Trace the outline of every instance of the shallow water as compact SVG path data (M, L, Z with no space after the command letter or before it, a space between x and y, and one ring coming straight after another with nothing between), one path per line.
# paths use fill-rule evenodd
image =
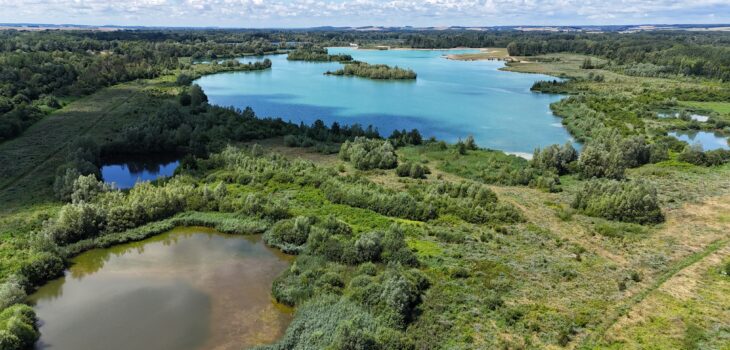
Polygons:
M702 131L676 131L667 133L670 135L691 145L700 144L704 150L708 151L710 150L723 149L727 150L730 149L730 145L728 145L728 137L717 133Z
M36 345L36 349L240 349L277 340L283 333L291 319L291 311L271 301L270 291L273 279L288 266L290 258L265 246L258 236L229 236L206 228L179 228L143 241L88 251L78 256L63 278L48 283L29 298L41 322L41 338Z
M329 123L375 125L385 137L394 129L419 129L426 137L432 136L452 142L472 134L480 146L514 152L532 153L534 148L569 141L570 136L550 110L549 104L560 99L558 95L534 93L529 90L534 81L555 78L543 75L498 71L505 63L496 61L459 61L444 59L444 55L471 51L467 50L407 50L373 51L344 48L331 48L330 53L349 53L357 60L373 63L382 63L412 69L419 75L416 81L379 81L352 77L324 76L324 72L341 68L340 63L321 63L286 61L286 55L269 56L273 63L272 70L253 72L234 72L205 76L196 81L204 90L213 104L243 108L249 105L261 117L278 117L296 122L313 123L317 118Z
M700 122L706 122L709 120L709 116L697 114L690 114L689 116L690 120L692 120ZM677 118L681 117L679 112L675 112L673 113L657 113L658 118Z
M165 177L172 176L179 165L178 155L168 155L164 156L143 156L131 157L124 159L119 159L109 160L102 165L100 169L104 183L114 184L116 188L125 189L131 188L137 183L143 181L150 181Z

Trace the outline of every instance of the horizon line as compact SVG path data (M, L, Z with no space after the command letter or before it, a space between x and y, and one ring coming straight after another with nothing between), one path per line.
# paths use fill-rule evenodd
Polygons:
M542 27L568 28L579 27L585 28L590 27L630 27L653 26L692 26L717 27L730 26L730 23L649 23L627 24L522 24L496 25L487 26L479 25L443 25L425 26L403 25L374 25L346 26L326 25L303 27L288 27L284 26L260 27L213 26L181 26L159 25L134 25L112 24L91 24L69 23L51 23L29 22L0 22L0 27L30 27L35 26L78 27L101 28L138 28L161 29L231 29L254 30L280 30L284 29L295 30L318 29L322 28L345 29L352 28L356 29L361 28L403 28L424 29L443 28L491 28Z

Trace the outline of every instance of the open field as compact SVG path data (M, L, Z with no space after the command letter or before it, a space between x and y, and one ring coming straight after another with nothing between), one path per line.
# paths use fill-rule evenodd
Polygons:
M507 52L507 48L486 48L482 49L481 48L479 53L453 54L447 55L446 58L448 59L464 61L487 60L504 60L511 59Z
M700 109L713 111L722 114L730 114L730 102L710 102L688 101L681 101L680 103L686 106Z

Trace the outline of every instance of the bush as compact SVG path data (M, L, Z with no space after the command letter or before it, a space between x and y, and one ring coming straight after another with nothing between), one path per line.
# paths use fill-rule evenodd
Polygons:
M47 252L43 252L34 257L25 265L20 270L20 274L27 280L25 288L27 290L45 283L50 280L61 276L65 267L64 261L58 256Z
M344 204L354 207L372 210L383 215L405 218L413 220L426 221L435 217L436 213L431 206L422 203L408 193L402 192L396 192L389 190L360 178L354 177L344 177L346 178L331 179L324 182L320 188L328 200L332 201L333 203Z
M179 74L176 79L176 84L182 86L187 86L191 84L192 84L193 78L189 75L182 73L184 74Z
M578 159L578 153L570 142L566 142L562 147L557 145L552 145L544 149L536 149L530 162L535 168L545 171L550 171L562 176L570 172L570 164Z
M37 329L37 319L35 313L31 307L23 304L17 304L5 309L0 312L0 349L17 350L31 348L38 339L40 334Z
M410 177L416 179L422 179L426 178L426 174L430 174L430 170L428 167L415 163L408 162L399 164L396 170L396 174L400 177Z
M380 169L391 169L397 167L397 158L393 145L388 140L369 139L362 137L358 137L353 141L347 141L341 146L339 155L341 159L351 162L356 168L361 170Z
M100 158L100 148L93 140L87 137L80 137L69 146L66 162L57 169L53 187L54 193L59 200L65 201L69 201L74 190L74 184L80 175L92 175L100 176L98 165Z
M704 152L700 144L686 147L678 156L678 160L700 166L718 166L730 162L730 151L721 149Z
M623 161L623 157L621 153L614 149L608 148L604 145L593 143L589 143L580 155L578 165L582 177L587 179L594 178L601 178L622 179L625 175L625 167Z
M344 266L325 260L322 256L303 254L298 256L294 263L286 270L275 279L272 288L272 294L277 301L284 304L292 306L301 304L315 295L320 296L327 294L340 294L344 283L341 275L344 275Z
M585 147L578 160L578 168L583 178L589 179L594 177L599 178L603 178L620 179L624 178L625 169L635 167L649 163L652 159L652 148L643 137L639 136L624 138L614 129L600 129L589 143Z
M380 258L382 250L381 235L376 232L369 232L361 235L354 243L355 250L359 262L377 262Z
M655 188L645 182L638 181L630 182L623 182L611 180L593 180L588 182L577 192L572 204L573 208L580 210L587 215L601 217L608 219L643 224L655 224L663 221L664 217L659 206L659 202Z
M78 204L84 202L90 202L99 194L107 191L111 188L103 182L98 180L95 175L87 175L85 176L80 176L73 182L73 191L71 195L72 203Z
M22 283L12 276L8 280L0 285L0 311L5 309L15 304L23 302L26 296Z
M278 247L283 251L292 254L296 254L302 251L313 229L310 218L300 216L294 219L284 220L278 222L269 229L264 235L264 240L268 245Z
M55 242L59 244L68 244L83 239L92 237L97 235L104 224L104 219L97 206L89 203L82 202L77 204L72 204L63 206L58 214L58 218L47 231Z

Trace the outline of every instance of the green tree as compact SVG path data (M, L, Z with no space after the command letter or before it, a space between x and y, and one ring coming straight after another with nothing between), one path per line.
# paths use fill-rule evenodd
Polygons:
M208 98L199 85L195 84L193 84L190 89L190 93L189 91L191 103L190 104L191 106L196 107L200 106L208 102Z

